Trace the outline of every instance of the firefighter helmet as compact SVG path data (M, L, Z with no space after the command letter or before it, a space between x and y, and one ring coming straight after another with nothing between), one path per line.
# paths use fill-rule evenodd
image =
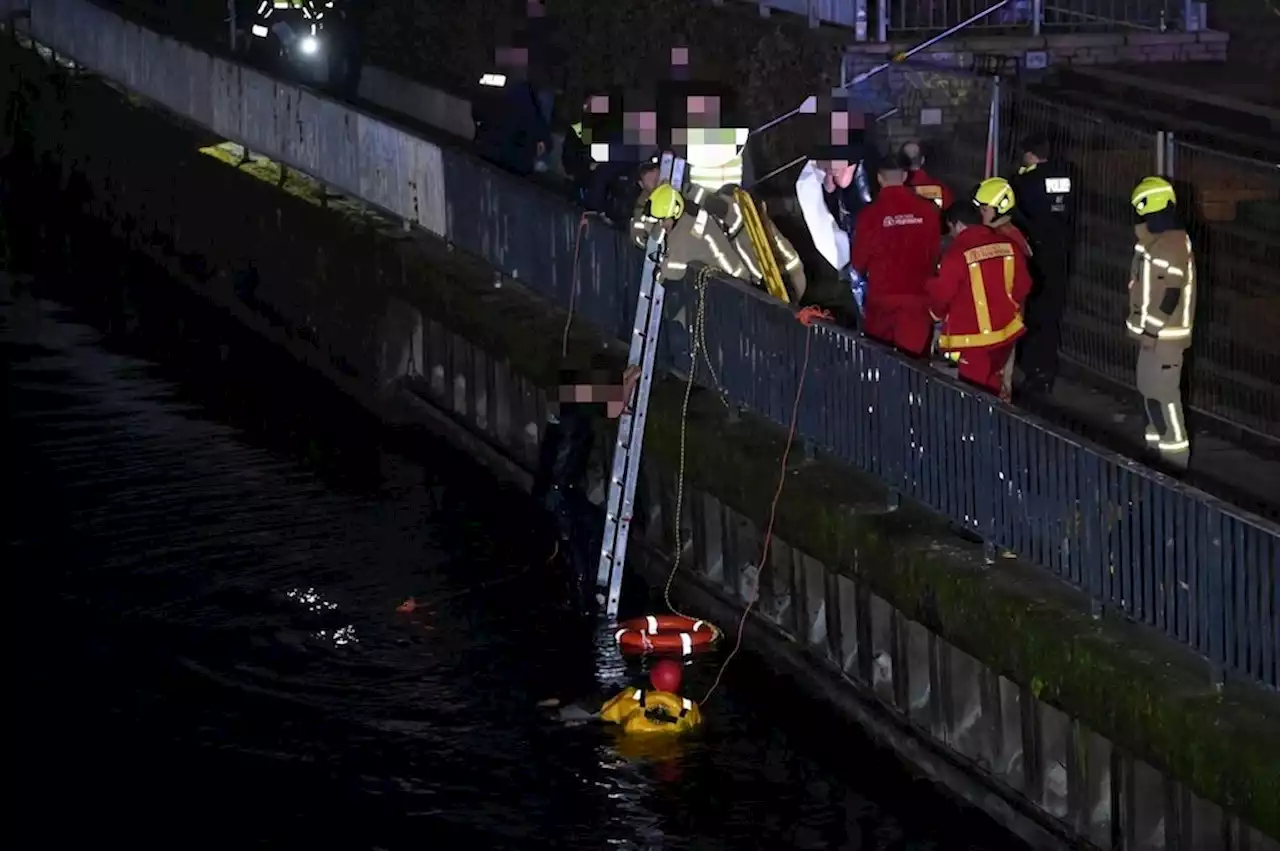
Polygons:
M973 199L974 204L980 207L992 207L998 215L1003 216L1014 208L1016 200L1012 187L1006 179L998 177L993 177L985 180L980 184L974 194Z
M1176 195L1173 187L1166 179L1156 176L1152 176L1141 180L1133 190L1131 196L1131 203L1138 214L1144 216L1159 212L1176 203Z
M683 196L668 183L663 183L656 187L650 195L647 203L649 214L658 219L677 219L683 214L684 206Z

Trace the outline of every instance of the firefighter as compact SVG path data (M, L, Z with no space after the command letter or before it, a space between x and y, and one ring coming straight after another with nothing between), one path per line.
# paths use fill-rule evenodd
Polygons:
M1062 314L1065 308L1074 240L1074 189L1072 171L1068 164L1050 160L1046 136L1035 134L1022 143L1022 164L1011 184L1018 200L1017 222L1034 250L1032 269L1035 285L1026 307L1028 334L1022 344L1021 363L1026 378L1022 389L1033 397L1051 393L1058 369L1058 354Z
M1025 332L1020 308L1032 285L1026 255L1008 237L983 224L978 207L968 204L959 204L947 209L945 216L951 241L928 288L931 316L942 324L938 345L945 352L959 352L959 378L995 394L1001 394L1006 366L1013 355L1016 341Z
M973 204L979 208L983 224L1003 235L1017 246L1029 261L1032 256L1032 249L1025 235L1012 221L1013 213L1016 207L1016 197L1012 187L1008 181L999 177L992 177L979 184L972 198Z
M866 283L863 311L863 330L869 337L892 345L914 357L922 357L929 347L932 331L925 287L935 268L941 241L940 212L935 204L922 198L905 185L906 167L901 159L889 159L881 162L876 174L881 189L875 200L858 213L851 248L851 267Z
M719 223L707 210L688 200L668 183L660 183L648 196L643 196L633 219L631 231L633 241L644 246L656 227L666 227L666 250L661 273L666 281L682 281L691 264L702 263L729 277L748 280L746 267Z
M946 185L931 176L924 170L925 158L918 141L909 141L900 148L900 157L906 162L908 169L906 185L914 190L920 196L937 204L941 211L950 207L954 200L952 194Z
M1180 384L1184 356L1191 343L1195 304L1195 266L1189 236L1176 215L1174 189L1166 179L1152 176L1140 181L1131 193L1131 203L1140 220L1135 227L1136 240L1129 282L1129 315L1126 323L1130 335L1140 343L1135 383L1143 399L1148 423L1145 434L1147 443L1167 464L1184 471L1189 464L1190 444L1181 401Z

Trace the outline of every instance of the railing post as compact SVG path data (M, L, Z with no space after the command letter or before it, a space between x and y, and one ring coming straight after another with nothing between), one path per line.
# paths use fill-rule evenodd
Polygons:
M868 41L868 22L867 18L868 4L867 0L851 0L854 11L854 18L855 40L860 43Z
M1032 35L1037 37L1041 35L1044 11L1043 0L1032 0L1031 9L1032 7Z
M1162 173L1167 177L1172 178L1177 167L1176 158L1175 135L1172 131L1165 131L1164 136L1164 165L1165 171Z
M229 35L229 46L231 51L235 53L237 49L237 34L238 24L237 17L236 0L227 0Z
M995 177L999 169L1000 134L1001 84L1001 78L997 75L992 77L992 87L989 118L985 170L985 178Z
M889 7L888 0L876 0L877 12L877 42L884 43L888 41L888 23Z
M1165 141L1166 131L1160 130L1155 133L1155 173L1161 175L1167 174L1166 165L1167 146Z

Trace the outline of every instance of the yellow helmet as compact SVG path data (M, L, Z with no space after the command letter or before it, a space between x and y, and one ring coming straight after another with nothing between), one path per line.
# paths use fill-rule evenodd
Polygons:
M1176 195L1173 187L1166 179L1152 175L1140 181L1133 190L1131 196L1131 203L1138 214L1144 216L1159 212L1176 203Z
M997 215L1004 215L1014 208L1016 200L1012 187L1006 179L998 177L993 177L985 180L980 184L975 192L972 200L978 206L989 206L995 209Z
M684 206L684 200L681 194L668 183L663 183L656 187L649 196L648 205L649 214L659 219L677 219L683 214Z

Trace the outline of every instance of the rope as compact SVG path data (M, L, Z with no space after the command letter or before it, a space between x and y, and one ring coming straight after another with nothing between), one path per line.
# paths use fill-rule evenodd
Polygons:
M703 267L696 275L694 285L698 293L690 355L690 366L682 402L676 498L674 516L674 550L672 567L664 587L664 600L671 613L685 617L690 617L675 608L670 595L671 588L680 566L683 552L682 527L684 484L686 468L687 426L689 404L700 352L711 375L714 386L722 402L728 406L715 369L709 357L705 331L705 314L707 281L711 274L709 267Z
M722 664L711 687L701 701L704 705L717 689L727 668L740 649L746 621L760 595L759 588L767 565L777 508L786 480L788 459L794 440L797 424L799 407L808 370L813 333L806 333L804 354L795 398L793 404L787 438L781 458L781 467L777 486L772 501L761 552L756 593L746 606L738 623L737 634L734 647ZM801 309L796 315L797 320L808 329L812 329L814 321L831 319L831 315L821 308L810 306Z
M601 215L593 211L587 211L581 215L576 232L574 242L573 261L571 275L571 289L569 297L568 311L562 334L562 357L567 357L570 331L574 316L580 280L579 271L579 263L582 238L588 227L590 217Z

